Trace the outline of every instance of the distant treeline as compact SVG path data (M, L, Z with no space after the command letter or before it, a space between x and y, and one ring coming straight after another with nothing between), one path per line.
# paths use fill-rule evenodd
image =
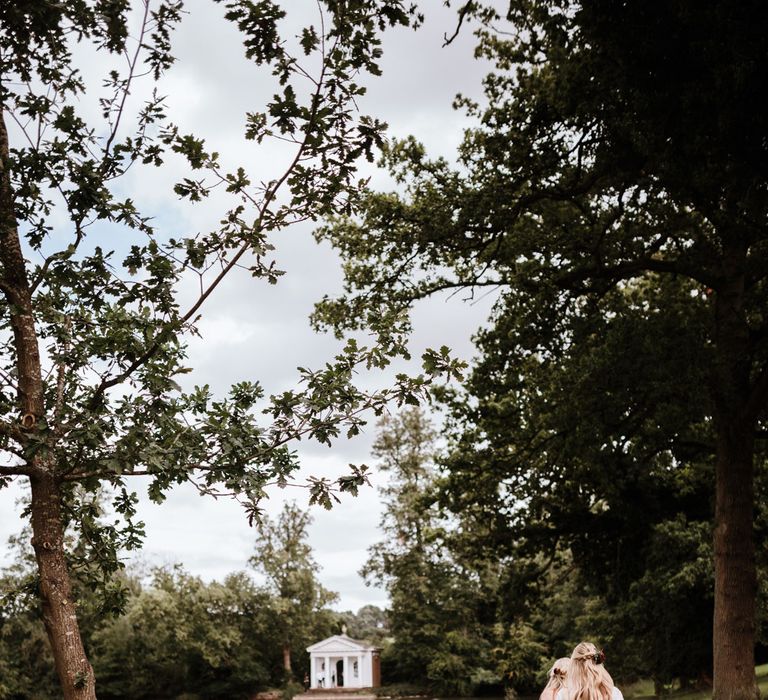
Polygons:
M261 583L249 572L233 573L222 582L207 583L178 567L158 569L145 576L119 571L99 578L84 559L77 580L80 617L102 699L245 698L264 688L283 688L287 695L298 690L308 668L307 646L340 631L345 624L350 636L381 646L383 682L450 696L537 692L553 659L567 654L580 639L590 640L606 650L610 672L622 684L643 678L652 678L659 693L671 687L707 686L711 681L713 584L710 504L702 495L712 474L705 469L639 483L631 473L616 472L609 484L597 483L599 473L561 479L559 497L545 479L517 484L530 495L515 501L492 474L503 443L485 452L468 443L439 436L423 410L414 408L382 420L372 454L389 478L383 490L382 540L372 546L362 572L368 583L386 588L390 601L387 611L369 605L354 614L331 611L336 594L322 587L306 535L311 516L294 505L287 505L276 522L262 521L249 564ZM45 700L59 695L35 592L34 568L20 546L18 561L2 575L3 598L0 607L0 699ZM758 661L766 660L768 565L759 550ZM762 532L767 521L765 504L760 504L755 523Z
M589 640L606 649L611 674L622 683L652 678L659 693L670 687L708 686L712 679L713 556L711 503L705 496L713 474L709 469L672 471L642 480L630 471L615 470L607 481L602 469L569 476L550 466L550 473L538 473L530 461L512 469L519 456L505 441L504 425L499 422L493 443L483 442L469 420L449 419L438 435L425 411L415 407L382 421L373 452L390 478L384 491L383 540L372 548L364 572L370 582L386 587L390 597L389 620L393 641L382 656L386 680L421 683L444 695L497 694L510 688L519 693L537 693L554 658L568 655L579 640ZM757 659L765 661L768 641L768 563L763 548L758 555L759 590ZM472 404L459 395L452 410L471 413ZM761 503L755 526L765 533L767 510Z
M227 575L224 581L207 583L179 567L156 569L145 581L130 575L120 575L128 593L123 616L103 615L97 597L83 590L80 597L84 634L98 678L98 698L109 700L160 700L183 696L191 698L248 698L259 689L283 687L291 680L284 670L279 598L266 587L258 585L248 571ZM41 700L59 698L61 693L53 666L53 661L36 601L22 593L16 597L6 596L0 612L0 699ZM374 607L362 609L358 615L325 609L313 612L305 629L295 630L297 643L290 656L297 680L309 666L305 646L339 631L343 622L353 634L368 634L367 623L375 634L382 612ZM23 589L24 581L9 571L2 579L4 591Z
M328 608L338 595L324 588L317 579L318 568L306 539L311 516L289 502L275 521L264 516L257 526L254 550L248 570L231 574L222 581L205 582L178 565L143 573L136 570L104 571L98 560L86 556L79 540L68 541L68 554L74 566L77 605L86 647L96 672L98 697L102 700L140 700L246 698L263 689L283 688L287 695L297 691L310 665L306 647L347 627L349 634L381 643L388 634L384 612L374 606L366 606L357 613L338 613ZM0 574L0 700L43 700L59 698L61 692L40 610L36 569L24 542L29 533L9 541L17 559ZM104 519L97 501L93 511Z

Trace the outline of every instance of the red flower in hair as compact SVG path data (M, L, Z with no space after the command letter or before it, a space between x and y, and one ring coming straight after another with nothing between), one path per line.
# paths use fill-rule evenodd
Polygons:
M595 664L599 665L604 663L606 657L603 649L601 649L592 655L592 659Z

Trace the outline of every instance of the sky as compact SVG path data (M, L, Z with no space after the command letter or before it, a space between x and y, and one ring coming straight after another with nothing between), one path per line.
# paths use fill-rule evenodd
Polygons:
M277 265L286 272L276 287L253 280L246 271L230 276L204 306L199 336L190 343L188 384L207 384L223 395L231 383L245 379L259 380L269 395L297 385L297 366L319 367L341 347L332 336L314 333L307 319L317 299L341 290L342 274L335 251L314 241L311 225L299 225L281 232L275 240ZM425 26L417 32L399 28L385 37L382 77L366 81L369 93L360 103L361 111L388 121L390 137L413 135L425 144L430 155L451 156L470 122L450 106L457 92L479 98L486 65L472 58L473 36L465 29L450 46L442 48L444 34L453 34L456 14L435 0L428 0ZM161 83L171 115L184 130L202 134L227 165L244 165L249 172L267 175L278 154L242 145L244 112L260 110L270 94L270 81L244 60L237 31L224 19L221 5L193 0L174 39L177 62ZM141 498L138 517L146 523L147 536L143 550L131 561L146 566L180 563L189 571L209 581L246 567L257 533L248 526L242 507L231 501L200 497L193 488L176 487L162 506L150 503L143 493L145 484L133 482ZM339 594L337 610L356 610L367 604L386 605L386 591L367 587L358 574L369 547L382 538L378 526L383 507L377 490L385 477L373 469L371 488L364 488L356 498L347 496L331 512L313 506L310 536L323 585ZM471 336L489 315L494 297L486 297L473 304L448 296L422 302L414 309L411 348L415 359L428 347L450 346L457 356L470 360L473 354ZM180 230L204 230L207 223L214 225L219 216L215 199L191 210L175 201L169 189L181 173L170 167L157 172L132 171L122 185L144 211L152 212L159 224ZM369 453L376 428L372 417L367 429L358 438L337 441L332 448L305 442L296 444L304 475L339 476L349 463L375 465ZM0 544L21 528L18 499L25 489L22 483L0 492ZM300 488L275 489L265 506L268 513L276 515L288 499L306 507L306 493ZM398 363L377 379L385 387L396 371L418 372L417 364ZM290 12L311 13L316 4L303 0L290 0ZM365 166L375 187L389 186L386 174Z

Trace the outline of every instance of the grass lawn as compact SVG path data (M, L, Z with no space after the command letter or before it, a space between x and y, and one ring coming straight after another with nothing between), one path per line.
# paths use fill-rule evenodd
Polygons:
M622 689L625 698L636 700L643 700L647 698L655 698L652 680L645 680ZM670 693L669 697L678 700L709 700L711 697L711 691L674 691ZM755 668L761 695L765 697L768 693L768 663Z

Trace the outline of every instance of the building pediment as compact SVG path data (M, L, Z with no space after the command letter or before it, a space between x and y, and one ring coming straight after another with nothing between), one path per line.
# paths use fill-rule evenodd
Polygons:
M345 635L335 635L307 647L307 651L311 653L326 654L357 652L369 651L375 648L367 643L352 639Z

